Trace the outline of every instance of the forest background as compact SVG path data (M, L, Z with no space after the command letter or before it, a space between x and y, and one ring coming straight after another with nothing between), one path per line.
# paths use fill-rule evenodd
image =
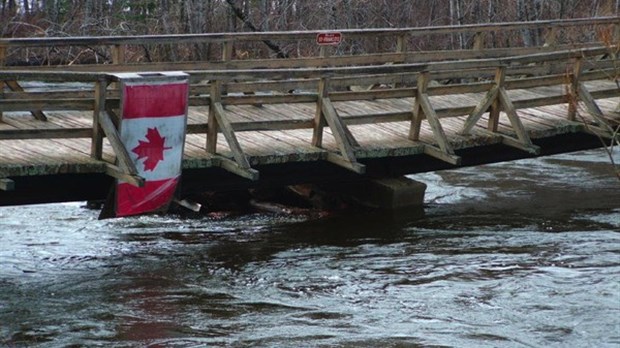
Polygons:
M620 8L620 0L0 0L0 37L115 36L120 35L167 34L187 34L229 32L383 28L396 28L470 24L475 23L524 21L609 16L618 16ZM210 59L219 55L211 45L195 45L174 48L164 47L135 50L133 60L175 60ZM239 58L257 58L271 56L303 56L305 47L291 43L278 43L278 51L263 45L235 45L235 55ZM464 35L454 37L434 39L419 38L407 43L410 50L454 49L470 47L472 38ZM494 47L518 45L523 46L538 46L544 39L542 31L527 30L508 37L490 37L487 44ZM376 43L350 43L338 49L350 54L372 51ZM14 57L14 64L45 64L41 57ZM81 54L80 62L110 59L106 54L98 54L95 49L92 54Z

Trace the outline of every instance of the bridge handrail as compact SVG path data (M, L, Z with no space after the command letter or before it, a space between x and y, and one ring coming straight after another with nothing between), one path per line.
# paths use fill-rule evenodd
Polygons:
M349 67L287 68L265 69L195 70L184 71L199 80L241 81L248 81L264 79L277 80L300 78L326 78L351 75L391 74L406 73L412 73L424 71L435 72L474 69L485 69L503 66L520 66L528 64L597 56L612 53L617 50L619 46L602 46L590 48L575 49L499 58L476 59L405 64L376 65ZM53 82L59 81L92 82L100 80L110 75L104 72L75 72L55 71L11 70L0 70L0 80L44 81Z
M237 41L253 41L276 40L288 41L293 40L314 40L318 34L327 30L312 30L308 31L249 32L233 33L172 34L159 35L113 36L83 37L52 37L30 38L0 38L0 47L41 47L64 46L113 45L152 44L172 44L201 42L206 43L210 42L217 43ZM499 30L513 30L539 28L559 28L575 26L594 25L620 24L620 17L615 16L611 17L581 18L575 19L543 20L524 22L484 23L476 24L398 28L362 29L348 29L336 30L347 37L355 39L370 36L374 37L387 36L418 36L438 34L467 33L489 32Z

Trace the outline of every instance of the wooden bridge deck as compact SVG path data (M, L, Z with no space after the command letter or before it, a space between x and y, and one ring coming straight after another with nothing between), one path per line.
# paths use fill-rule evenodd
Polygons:
M414 155L424 153L424 144L437 144L429 124L423 123L419 142L408 140L410 121L400 121L372 124L355 124L356 119L369 114L411 112L416 98L407 98L361 101L333 102L337 111L360 145L355 150L356 159ZM82 138L56 139L0 140L0 167L5 176L100 172L105 174L106 168L100 161L91 158L91 135ZM325 160L328 152L338 152L338 146L329 129L326 130L322 149L311 145L312 129L302 129L237 132L237 137L243 150L252 165L276 164L289 162ZM584 130L581 122L567 121L568 103L520 109L517 113L532 140ZM311 126L315 115L316 103L264 105L260 107L249 105L231 105L225 108L232 124L282 120L294 121ZM68 111L46 113L47 121L39 121L26 112L5 113L0 130L35 129L42 131L50 129L92 128L92 112ZM500 143L501 138L485 132L474 132L467 136L458 134L468 116L442 118L441 123L450 142L455 150ZM214 166L215 156L205 152L205 134L188 134L186 141L184 160L184 168L206 168ZM460 95L432 96L431 101L436 110L458 107L474 108L483 97L485 93L469 93ZM561 86L509 91L509 95L515 104L531 99L564 94ZM205 106L189 108L188 124L204 124L208 118L209 108ZM597 100L597 104L605 115L615 115L620 96ZM586 84L591 93L615 87L614 81L594 81ZM219 137L217 146L219 154L229 158L233 157L225 138ZM514 133L505 114L500 117L498 132L509 135ZM108 143L104 141L104 159L112 163L116 156ZM488 119L487 113L475 127L480 130L485 130ZM620 123L620 116L615 117Z

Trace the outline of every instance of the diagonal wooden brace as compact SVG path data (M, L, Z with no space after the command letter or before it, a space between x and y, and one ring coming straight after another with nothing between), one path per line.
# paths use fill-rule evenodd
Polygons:
M138 172L133 161L128 153L108 112L106 111L99 112L99 125L100 125L116 155L118 166L110 165L109 163L107 173L110 175L119 179L126 181L135 186L140 187L144 186L144 179L138 175Z
M502 136L503 140L502 142L506 145L515 147L526 151L536 155L540 154L540 148L533 144L518 115L515 108L506 91L503 87L499 87L499 101L510 122L512 127L516 134L516 139L505 136Z
M473 128L485 112L489 111L489 122L488 131L482 132L495 136L499 136L502 140L503 144L513 147L535 154L540 154L540 148L532 143L517 113L515 108L504 87L506 70L506 67L498 67L495 76L495 84L487 93L481 102L475 108L466 120L460 133L466 135L470 134ZM516 138L497 133L497 127L499 119L500 108L505 112L516 134Z
M417 90L412 112L412 116L409 134L409 139L413 141L419 141L422 120L427 119L439 147L427 144L424 144L424 153L431 156L446 162L457 165L461 163L461 158L455 155L454 151L448 141L442 126L436 113L431 103L427 93L428 84L430 79L428 70L420 73L417 80Z
M4 81L4 82L9 88L10 89L15 92L25 92L25 91L17 81L13 80L6 80L8 81ZM43 121L47 121L47 118L45 114L40 110L34 110L36 111L31 111L31 114L38 120Z
M215 102L212 109L216 120L217 120L218 125L224 136L233 154L234 162L237 166L232 166L224 160L222 163L226 163L221 168L229 169L235 173L244 172L242 176L254 180L258 180L258 172L252 169L240 145L233 129L232 125L225 116L224 108L220 102Z
M487 112L496 99L498 95L499 90L499 86L495 85L488 91L483 100L479 103L468 117L465 122L461 131L460 130L460 134L465 135L471 134L471 131L476 124L485 112Z
M218 160L219 167L230 172L245 178L255 181L259 179L259 172L251 168L250 164L241 147L236 136L232 125L226 116L226 112L221 101L222 86L220 81L211 81L209 112L207 138L207 151L215 155ZM216 155L217 136L219 131L222 132L233 154L234 161L221 156Z
M358 163L356 159L352 142L357 146L357 142L347 128L342 122L338 114L329 97L324 97L322 101L322 113L327 123L330 128L335 139L341 154L339 156L335 154L329 154L327 160L344 167L362 175L365 171L365 166ZM343 157L340 159L337 157Z
M331 130L341 154L329 152L326 159L330 162L348 169L359 174L365 173L365 166L357 162L355 157L354 148L360 146L347 127L342 122L334 106L329 97L328 90L329 79L323 78L319 81L317 105L314 122L312 145L318 147L322 147L323 133L323 128L327 125Z
M581 82L577 82L577 94L579 99L584 103L589 114L594 118L601 128L609 131L611 135L613 132L613 127L609 124L600 108L597 105L595 100L586 88Z

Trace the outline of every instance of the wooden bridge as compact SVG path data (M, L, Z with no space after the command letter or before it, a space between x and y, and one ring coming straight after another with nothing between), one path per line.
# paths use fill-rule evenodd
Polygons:
M115 177L141 186L142 180L118 136L119 92L116 87L119 76L149 76L166 71L184 71L191 80L188 121L183 166L183 191L217 190L264 185L388 176L596 147L619 141L620 101L618 48L620 41L620 17L603 18L422 28L345 30L339 32L345 40L381 40L394 50L360 54L342 54L330 46L318 46L314 55L283 59L234 59L233 46L243 42L315 42L318 32L237 33L117 37L0 39L0 205L104 198ZM18 51L57 48L108 48L113 61L108 64L83 64L27 67L7 66L7 57ZM127 47L172 44L219 44L222 58L214 61L140 63L128 60ZM546 32L544 46L489 48L489 33L517 34L526 29ZM470 38L471 49L419 51L407 46L411 39L432 36L464 35Z

